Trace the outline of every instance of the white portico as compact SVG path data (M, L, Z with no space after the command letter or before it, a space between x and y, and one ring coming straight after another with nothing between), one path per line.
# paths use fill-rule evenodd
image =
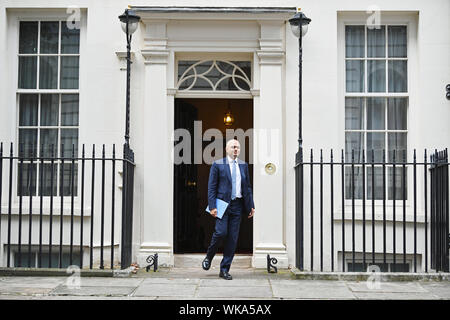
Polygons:
M132 7L142 20L140 35L136 36L133 46L136 58L134 65L135 77L142 79L143 101L135 104L132 111L138 132L132 133L136 154L136 173L143 178L136 187L139 200L135 210L136 224L134 246L138 263L145 266L145 258L151 254L158 253L160 265L174 265L173 201L174 197L173 158L174 107L176 98L222 98L253 99L253 152L250 156L253 161L253 190L256 209L253 225L253 267L265 268L267 253L278 258L278 267L288 268L285 227L285 157L284 150L285 58L285 38L289 31L286 22L295 12L295 8L272 8L268 9L248 8L227 9ZM179 60L251 61L251 90L222 91L214 90L181 90L178 86L178 64ZM276 169L270 174L266 172L265 165L272 162Z

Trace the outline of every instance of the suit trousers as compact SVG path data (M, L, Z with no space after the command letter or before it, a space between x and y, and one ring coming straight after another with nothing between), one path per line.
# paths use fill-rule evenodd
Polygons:
M211 242L208 248L206 256L211 262L216 253L222 239L224 242L224 247L223 258L220 265L220 271L225 272L229 272L237 244L240 226L243 207L243 202L241 198L236 198L235 200L231 200L222 218L216 218L215 230L212 236Z

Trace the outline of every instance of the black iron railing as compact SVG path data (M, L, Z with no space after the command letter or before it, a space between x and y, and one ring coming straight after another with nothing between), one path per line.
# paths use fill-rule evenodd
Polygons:
M449 196L448 155L447 149L440 152L436 152L432 155L431 160L432 163L431 170L431 267L436 270L449 272L449 252L450 244L449 221Z
M303 154L298 155L296 166L296 233L297 242L296 265L300 270L319 271L366 271L369 266L378 265L381 271L408 272L429 271L430 267L436 271L448 271L448 246L444 246L448 241L448 158L443 156L446 152L439 153L441 157L434 155L429 163L426 149L419 161L415 149L408 162L406 151L397 152L396 150L367 152L363 150L341 151L338 157L330 151L328 161L324 160L322 149L314 161L314 153L311 149L308 160L304 160ZM436 266L437 258L429 262L430 245L430 227L432 232L431 245L433 257L439 256L447 265ZM434 228L437 223L440 229Z
M15 147L11 142L9 153L4 152L3 143L0 143L0 251L6 258L6 267L53 267L62 268L71 265L93 268L115 267L115 251L121 250L120 268L127 268L131 263L131 231L133 200L133 184L134 166L132 154L128 152L124 158L117 158L114 144L108 158L103 144L100 156L96 156L96 146L92 145L92 155L88 156L83 143L80 157L74 144L70 155L64 154L64 145L60 147L61 153L56 155L56 146L49 146L46 154L42 145L40 149L43 156L39 156L36 146L27 146L19 145L16 152ZM116 174L122 175L122 202L117 196ZM122 223L117 224L117 206L122 206ZM84 261L85 250L89 251L88 262ZM122 229L122 238L118 236L118 228ZM109 247L109 258L104 254ZM27 223L27 228L23 230L23 223ZM23 231L28 232L24 238ZM125 238L123 231L126 227Z

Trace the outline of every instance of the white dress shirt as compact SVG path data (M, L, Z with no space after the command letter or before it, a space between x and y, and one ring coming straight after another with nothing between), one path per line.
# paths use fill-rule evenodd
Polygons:
M241 176L239 167L238 158L235 159L236 163L236 196L237 198L241 198L242 197L241 190ZM233 162L232 164L233 159L229 156L227 156L228 161L230 169L231 176L232 176L233 166Z

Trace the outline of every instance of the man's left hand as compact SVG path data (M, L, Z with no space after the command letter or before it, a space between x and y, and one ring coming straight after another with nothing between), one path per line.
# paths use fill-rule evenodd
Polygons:
M250 214L249 212L248 218L252 218L254 216L255 210L256 209L252 208Z

